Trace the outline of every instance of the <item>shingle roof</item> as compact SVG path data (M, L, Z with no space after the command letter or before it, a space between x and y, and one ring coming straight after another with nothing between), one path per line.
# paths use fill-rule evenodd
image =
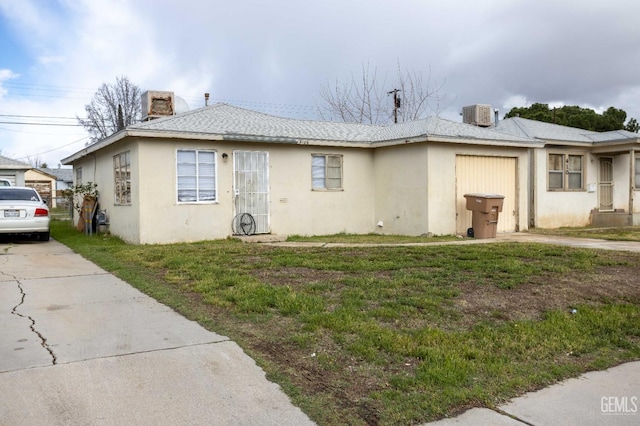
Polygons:
M379 126L374 126L352 123L344 123L324 122L292 119L273 116L220 103L173 116L165 117L129 126L128 129L132 129L197 133L228 135L241 135L278 138L297 138L321 140L334 140L360 142L366 142L371 140L371 136Z
M434 117L416 121L385 126L361 124L303 120L277 117L224 104L216 104L211 106L173 116L166 117L129 126L128 129L227 135L232 137L238 135L264 137L368 143L427 136L476 139L494 141L534 142L532 138L499 132L492 128L484 128Z
M638 134L623 130L603 132L592 131L538 121L518 117L514 117L500 121L495 130L509 134L549 141L584 142L584 143L605 142L632 140L638 138Z
M75 160L128 136L159 137L163 136L194 139L216 139L291 143L336 144L359 146L376 146L380 144L404 143L408 140L486 144L491 145L537 147L550 142L561 141L569 143L582 143L590 145L611 142L639 142L638 135L627 131L595 132L515 117L500 121L497 126L481 127L435 117L404 123L381 126L375 125L304 120L278 117L219 103L210 106L133 125L62 160L63 164L70 164Z
M498 131L493 127L482 127L448 120L436 117L430 117L422 120L387 126L378 130L375 141L379 141L392 140L420 136L422 135L449 138L476 139L481 140L509 142L519 142L530 143L535 140L525 135L515 134L516 135Z
M65 182L73 182L73 169L69 168L42 168L38 170L40 170L44 172L57 178L57 180Z
M29 164L16 160L6 157L0 155L0 168L5 169L14 169L27 170L33 168Z

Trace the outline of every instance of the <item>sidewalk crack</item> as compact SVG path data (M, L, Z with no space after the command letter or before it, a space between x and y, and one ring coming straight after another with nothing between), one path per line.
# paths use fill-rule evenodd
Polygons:
M14 315L27 319L31 322L30 329L33 333L37 335L40 340L42 346L50 355L52 359L52 365L57 365L57 358L54 353L50 346L48 345L47 340L36 328L36 323L34 319L30 316L21 314L18 310L19 307L24 304L26 294L24 290L20 281L16 280L19 289L21 293L21 299L19 304L14 307L11 312Z

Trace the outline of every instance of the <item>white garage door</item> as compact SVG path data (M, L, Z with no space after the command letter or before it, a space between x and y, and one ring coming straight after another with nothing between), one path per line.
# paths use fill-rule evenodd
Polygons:
M466 203L465 194L474 193L486 193L504 195L503 211L499 214L497 232L517 232L518 217L517 188L517 158L501 157L477 156L457 155L456 160L456 233L461 234L466 234L466 230L472 226L472 213L466 209Z

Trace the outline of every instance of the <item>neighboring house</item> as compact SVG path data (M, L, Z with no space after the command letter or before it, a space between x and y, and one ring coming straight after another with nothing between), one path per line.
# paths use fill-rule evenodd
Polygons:
M592 144L557 140L518 125L521 120L488 128L436 118L385 126L298 120L276 117L223 104L216 105L133 125L64 159L63 164L73 165L76 183L98 183L100 209L106 209L112 233L131 243L162 243L224 238L238 231L240 214L249 213L255 219L255 233L314 235L341 233L377 233L415 235L465 234L471 223L471 212L467 211L464 194L481 192L505 195L504 206L498 222L498 232L515 232L533 226L556 226L550 218L568 208L556 194L582 196L580 202L573 203L575 225L587 225L591 210L599 207L590 188L592 151L620 143L614 138ZM558 188L556 171L547 173L547 155L552 163L570 161L571 171L562 170L562 188ZM582 176L575 176L575 152L581 152ZM638 144L637 135L625 133L627 148ZM621 166L614 178L625 174Z
M0 155L0 178L6 179L10 181L12 185L17 186L25 186L25 172L32 168L31 165L15 160Z
M56 193L56 197L62 197L61 192L67 189L70 189L73 185L73 168L63 168L59 167L57 168L39 168L39 170L50 175L55 176L56 180L56 186L55 184Z
M56 177L47 173L40 169L31 169L25 172L25 186L27 186L36 189L42 198L46 201L48 206L53 208L57 207L55 196Z

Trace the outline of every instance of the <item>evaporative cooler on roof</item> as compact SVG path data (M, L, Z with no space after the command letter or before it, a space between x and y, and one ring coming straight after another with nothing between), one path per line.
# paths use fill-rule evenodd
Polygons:
M474 105L463 107L463 122L469 124L475 125L481 127L488 127L493 124L492 117L492 109L490 105L476 104L478 105Z

